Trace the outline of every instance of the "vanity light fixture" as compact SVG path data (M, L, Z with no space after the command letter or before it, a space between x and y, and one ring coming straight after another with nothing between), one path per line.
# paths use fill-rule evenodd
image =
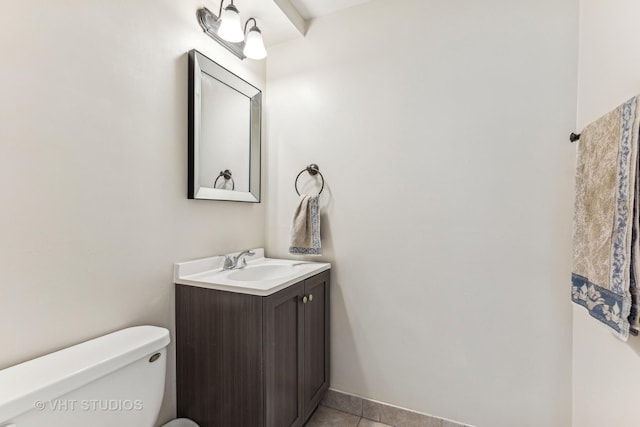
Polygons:
M224 0L221 1L218 16L205 7L201 8L197 12L198 21L204 32L239 58L242 59L248 58L257 60L264 59L267 55L261 31L258 27L256 19L252 17L247 20L244 27L244 32L242 29L240 15L232 0L230 4L223 9ZM250 28L247 35L247 29L251 20L253 24Z
M219 15L220 25L218 29L218 35L223 39L229 42L236 43L244 41L244 33L241 24L241 20L238 9L234 5L232 0L230 4L223 11L222 6L225 0L221 0Z
M267 55L266 49L264 43L261 31L257 26L256 18L250 17L245 24L244 30L245 34L250 21L253 20L254 25L250 28L249 32L246 37L245 45L243 51L244 55L249 58L256 60L264 59Z

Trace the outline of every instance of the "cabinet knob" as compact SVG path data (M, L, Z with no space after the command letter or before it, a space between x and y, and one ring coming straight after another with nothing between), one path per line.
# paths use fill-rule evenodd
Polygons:
M302 299L302 300L305 305L308 301L308 297L306 296L305 295Z
M313 301L313 295L311 294L309 294L309 298L308 299L310 302Z

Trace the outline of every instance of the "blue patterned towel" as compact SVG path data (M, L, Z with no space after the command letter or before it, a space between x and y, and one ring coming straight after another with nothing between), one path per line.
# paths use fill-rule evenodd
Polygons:
M315 196L301 195L298 205L294 213L291 232L291 241L289 251L292 254L305 255L321 255L320 226L319 197Z
M638 163L638 144L640 128L639 97L635 97L585 128L580 137L577 156L575 209L574 216L574 260L572 274L572 301L588 310L589 314L604 324L617 336L627 341L630 329L638 330L637 311L632 301L636 294L635 273L637 266L638 242L635 237L638 224L638 215L636 191Z

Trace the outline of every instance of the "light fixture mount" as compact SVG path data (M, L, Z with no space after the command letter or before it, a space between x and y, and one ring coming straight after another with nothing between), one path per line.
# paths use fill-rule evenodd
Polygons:
M204 32L243 61L246 57L243 52L244 46L244 42L229 42L218 36L218 29L220 25L219 17L204 6L197 11L197 15L198 21Z
M257 26L257 22L255 18L251 17L246 21L244 28L244 32L245 34L247 33L247 29L250 21L253 21L253 25L250 30L251 31L257 31L261 33L261 31Z

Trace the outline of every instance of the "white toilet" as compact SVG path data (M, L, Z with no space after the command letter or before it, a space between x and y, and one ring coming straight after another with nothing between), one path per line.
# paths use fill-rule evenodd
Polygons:
M140 326L121 330L0 371L0 427L154 427L163 397L166 366L166 348L170 341L168 329L151 326ZM169 422L162 427L198 427L193 421L182 419Z

